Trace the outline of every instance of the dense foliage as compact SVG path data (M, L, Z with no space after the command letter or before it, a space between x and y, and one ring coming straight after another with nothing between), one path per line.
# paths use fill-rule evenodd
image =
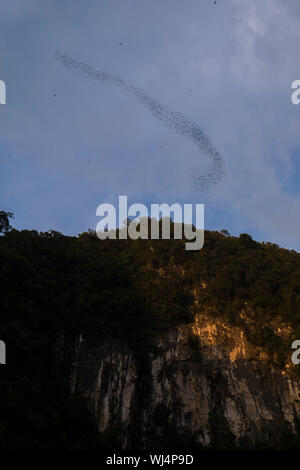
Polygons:
M244 328L250 341L267 349L279 364L286 352L290 353L290 345L273 333L272 322L280 321L290 325L295 336L300 337L300 257L298 253L282 249L271 243L257 243L246 233L237 238L231 237L228 233L206 232L204 249L193 252L185 251L184 240L99 240L93 232L84 233L76 237L67 237L53 231L44 233L11 230L0 237L0 297L1 319L0 338L7 344L7 366L0 366L0 448L92 448L106 445L105 437L98 435L80 397L70 395L68 378L75 338L82 332L92 343L111 336L125 339L142 362L148 351L154 348L155 334L175 324L192 321L195 310L193 293L196 289L201 306L231 322ZM239 314L242 308L251 320L246 324Z

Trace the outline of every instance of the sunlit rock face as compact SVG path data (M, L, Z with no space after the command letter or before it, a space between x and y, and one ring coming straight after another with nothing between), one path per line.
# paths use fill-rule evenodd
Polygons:
M222 448L243 448L247 447L286 448L299 443L300 403L300 384L289 372L288 363L283 371L274 366L264 351L248 343L243 330L229 325L209 315L198 313L193 324L172 329L158 338L155 352L141 358L120 341L114 340L91 347L82 336L78 342L72 377L72 392L78 391L87 399L88 405L95 418L100 431L115 433L117 443L126 450L132 447L146 448L167 446L171 444L187 446Z

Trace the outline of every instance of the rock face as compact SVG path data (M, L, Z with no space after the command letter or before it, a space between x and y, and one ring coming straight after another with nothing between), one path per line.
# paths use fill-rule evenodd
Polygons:
M120 446L126 449L133 447L148 448L178 443L203 447L225 448L246 447L286 448L299 443L300 427L300 384L287 372L274 367L266 355L248 343L242 330L228 325L215 318L199 313L192 324L174 329L158 338L156 351L141 359L125 345L117 341L104 342L92 348L81 336L79 341L76 359L72 376L72 392L77 391L87 398L89 407L97 422L99 430L115 432Z

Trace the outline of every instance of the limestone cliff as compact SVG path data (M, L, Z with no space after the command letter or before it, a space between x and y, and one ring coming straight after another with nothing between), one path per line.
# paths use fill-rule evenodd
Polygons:
M238 447L268 447L285 448L299 443L300 403L300 384L290 371L294 366L287 363L283 370L274 365L264 350L250 344L241 328L231 326L210 315L198 312L193 323L171 329L157 337L156 349L141 360L136 353L117 340L105 341L92 348L84 337L79 338L72 377L72 391L78 391L87 399L89 408L95 417L100 432L114 429L124 450L133 447L148 448L169 445L166 435L172 440L201 447L227 448ZM283 330L278 327L278 335Z

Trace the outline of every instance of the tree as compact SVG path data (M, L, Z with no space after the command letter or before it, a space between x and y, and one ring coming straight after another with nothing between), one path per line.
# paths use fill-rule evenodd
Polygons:
M0 211L0 233L5 233L9 231L12 227L9 222L9 218L14 218L14 216L12 212L10 212Z
M257 246L257 242L253 240L251 236L250 235L246 233L242 233L241 235L240 233L239 239L242 243L242 245L246 248L256 248Z
M223 229L222 228L221 233L226 236L230 236L230 233L227 231L229 230Z

